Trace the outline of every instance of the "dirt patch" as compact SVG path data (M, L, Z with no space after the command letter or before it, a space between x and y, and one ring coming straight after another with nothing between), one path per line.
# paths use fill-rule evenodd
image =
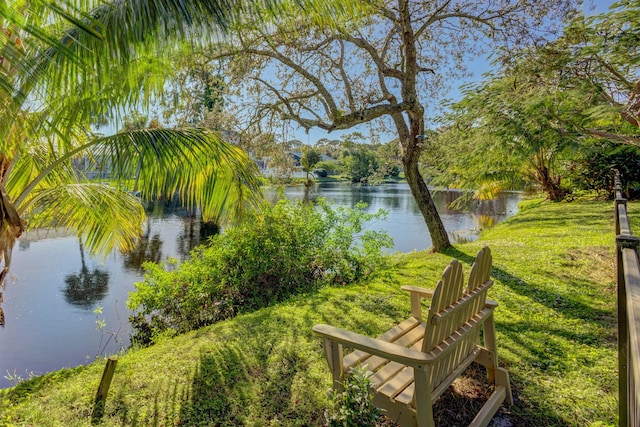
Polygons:
M613 246L593 246L585 248L570 250L564 254L567 264L575 268L581 269L592 280L604 284L615 282L615 254Z

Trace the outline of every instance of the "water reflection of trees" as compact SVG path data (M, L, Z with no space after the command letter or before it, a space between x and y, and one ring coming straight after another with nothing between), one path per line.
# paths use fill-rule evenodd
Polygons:
M383 203L384 207L390 210L397 210L401 209L406 202L405 198L400 195L397 191L392 191L388 193L386 191L380 198L381 202Z
M502 196L497 197L499 198L488 200L476 200L473 204L471 210L476 213L483 215L487 215L496 216L506 215L507 211L507 204L506 197Z
M151 231L148 227L146 232L141 236L133 250L127 253L124 257L123 265L127 270L139 271L143 263L147 261L160 262L162 258L162 249L163 243L160 237L160 234L156 232L151 235Z
M84 249L82 243L80 243L81 264L81 268L80 272L68 275L64 279L66 285L64 291L64 298L70 304L85 309L92 309L96 304L107 296L109 285L109 272L97 268L89 269L86 264Z
M478 230L482 230L491 228L496 225L497 221L496 217L494 216L483 214L476 214L472 213L472 217L475 225Z
M372 188L368 186L360 185L354 185L353 191L351 195L350 205L353 207L358 203L362 202L371 207L374 205L375 194ZM337 203L340 204L340 202Z
M474 214L489 216L497 216L506 215L507 209L507 197L503 193L494 199L488 200L480 200L469 198L463 203L461 208L455 208L451 206L462 197L467 197L464 192L456 190L435 190L433 196L434 201L439 212L443 213L452 214L466 212L470 212Z
M158 232L152 232L151 219L150 221L149 214L158 215L155 203L146 208L147 217L146 228L138 240L134 249L124 255L123 265L126 270L139 271L143 263L147 261L160 262L162 255L162 249L163 243ZM158 214L162 215L162 209Z
M163 246L166 238L162 231L165 226L164 219L170 216L179 217L181 225L176 238L176 248L174 256L182 261L189 258L191 252L196 246L206 243L209 236L220 232L220 228L214 224L202 223L200 213L183 208L176 200L151 202L147 207L147 213L150 220L147 225L147 230L134 251L126 255L124 263L126 268L139 270L144 261L162 262L163 258ZM364 186L341 183L316 183L309 194L312 201L321 196L336 206L354 206L361 201L367 203L371 212L383 207L392 213L421 215L408 187L404 184L388 184L377 186ZM502 196L495 200L474 202L465 209L451 209L450 204L466 193L458 190L432 190L437 209L443 214L457 216L466 215L472 217L478 230L489 227L507 214L509 196ZM304 186L265 190L268 202L275 203L281 197L303 200L304 194Z
M366 203L371 209L386 208L390 210L396 210L401 208L405 201L402 192L398 192L396 188L384 185L380 186L374 186L355 184L347 185L343 184L332 186L319 186L317 191L320 192L320 196L325 198L335 205L352 207L361 202Z
M190 253L196 246L207 243L209 237L220 233L220 226L211 222L204 222L201 220L201 216L194 211L189 214L182 222L183 226L183 231L177 236L177 251L181 260L185 260L189 257Z
M311 195L311 200L320 197L324 197L336 205L349 206L354 207L357 203L363 202L373 209L383 208L393 211L401 211L410 212L416 215L420 215L420 211L412 196L408 187L391 184L376 186L369 186L365 185L320 183L315 185ZM443 214L461 214L469 211L484 215L505 215L507 210L507 199L504 195L492 200L475 200L469 199L470 203L464 208L453 208L452 204L466 194L461 190L444 190L432 189L432 194L434 202L438 211ZM293 199L302 199L302 190L288 188L284 196ZM267 193L268 200L275 204L280 195L276 192Z
M209 237L220 232L220 227L216 224L202 222L200 214L195 210L184 209L176 200L160 201L147 204L146 210L148 218L146 228L135 248L124 256L124 268L139 271L143 263L148 261L158 263L164 259L163 249L164 243L161 234L164 225L162 220L172 215L179 218L182 228L176 238L176 251L175 256L182 261L188 259L191 251L197 246L205 243Z

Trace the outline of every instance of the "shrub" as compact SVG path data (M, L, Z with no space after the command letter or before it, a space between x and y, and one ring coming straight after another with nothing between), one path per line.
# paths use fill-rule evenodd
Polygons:
M382 218L387 213L365 214L362 204L353 209L339 207L334 209L321 200L316 206L282 200L273 206L266 207L263 212L251 214L245 222L213 237L209 246L194 249L190 260L178 265L174 259L164 264L146 263L144 281L136 284L136 291L131 293L127 303L129 308L138 312L132 319L137 341L143 344L162 335L184 332L283 300L293 294L311 291L324 284L352 282L368 275L383 261L382 248L392 246L391 238L385 233L362 230L366 221Z
M348 155L344 155L342 159L343 167L342 173L354 183L364 183L369 181L375 174L378 168L378 160L374 152L368 148L358 148L350 151Z
M371 384L369 378L372 373L364 368L353 368L345 375L344 382L344 391L336 394L331 390L329 396L333 403L333 409L325 411L325 419L329 427L375 427L382 416L382 411L373 404L373 400L370 391Z
M640 149L634 146L617 144L600 141L586 147L581 157L574 162L571 173L576 189L596 191L605 195L609 198L614 198L613 168L620 172L624 195L629 199L636 199L640 197L640 185L638 181L637 172L640 167Z
M342 170L342 166L338 160L324 160L326 161L321 161L316 164L315 168L319 170L324 170L326 171L328 175L333 175L340 172Z

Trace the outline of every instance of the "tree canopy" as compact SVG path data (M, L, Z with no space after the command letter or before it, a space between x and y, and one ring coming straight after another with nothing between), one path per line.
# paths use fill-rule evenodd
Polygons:
M406 178L428 226L435 250L441 250L451 245L418 165L420 157L427 146L424 142L426 109L435 105L448 82L467 73L466 60L489 48L505 48L504 53L521 44L540 42L551 37L555 26L573 10L574 2L561 0L540 2L502 0L493 2L389 0L373 5L371 13L361 22L330 27L315 25L302 17L284 15L270 28L256 28L251 21L238 26L231 42L212 51L211 58L223 61L225 67L243 77L242 105L250 114L249 122L262 124L274 118L292 122L306 129L315 127L329 131L348 129L364 123L371 123L396 133L402 149L401 156Z
M579 168L584 167L593 176L596 168L606 169L606 175L613 166L627 170L615 153L621 151L596 142L594 138L639 147L639 108L640 72L639 29L628 20L640 16L640 2L616 2L607 13L591 17L577 16L567 24L561 37L539 46L526 46L513 54L497 73L487 76L482 82L465 88L463 99L452 105L449 113L445 115L438 140L444 152L440 166L441 182L473 188L509 186L524 178L538 183L550 200L561 200L568 194L570 185L579 187L585 175ZM562 177L570 179L576 174L578 181L561 183ZM628 156L634 150L625 150Z
M192 47L212 44L220 41L233 23L249 17L258 24L265 26L281 13L299 13L303 9L317 24L334 22L333 17L353 13L354 5L329 0L259 1L236 0L232 2L205 1L141 1L77 2L71 0L53 3L38 0L27 3L16 1L2 3L0 10L0 39L2 51L2 68L0 72L0 87L2 95L1 149L2 205L4 230L13 229L13 237L19 236L24 226L18 212L27 213L27 207L13 206L28 199L25 191L36 193L49 181L54 169L78 155L88 155L94 159L107 159L114 167L116 179L129 179L135 171L144 178L142 192L150 197L161 196L178 190L188 205L198 204L207 218L216 219L225 213L237 212L238 202L246 199L255 204L258 191L254 164L241 151L223 142L219 136L206 130L147 129L121 132L113 136L99 137L93 133L94 127L106 120L118 120L127 109L148 106L151 101L163 97L171 53L183 48L186 40ZM31 162L29 167L15 165L36 150L42 151L47 146L47 161ZM40 212L44 206L32 207L41 198L34 193L28 202L32 212ZM116 242L114 231L102 227L100 234L111 237L105 249ZM207 109L215 100L215 94L210 92L204 102ZM140 223L139 210L127 209L138 214L125 223ZM72 174L66 173L65 181L78 185L72 181ZM119 240L124 248L132 242ZM217 189L201 186L215 184ZM207 81L209 89L216 82ZM89 243L90 250L99 249Z

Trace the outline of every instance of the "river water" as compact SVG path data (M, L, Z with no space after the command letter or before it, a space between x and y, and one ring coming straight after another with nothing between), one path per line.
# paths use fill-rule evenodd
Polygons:
M19 379L89 362L98 356L116 353L129 345L129 312L125 304L128 294L143 277L141 265L145 260L161 261L171 256L184 261L191 249L217 231L201 224L198 216L185 210L157 204L149 208L145 234L136 250L129 254L113 253L105 259L95 259L86 254L75 237L51 232L31 232L20 238L14 249L11 270L5 282L3 307L5 314L5 326L0 329L0 388L10 387ZM372 229L387 231L394 239L395 246L391 251L409 252L429 248L431 243L426 226L405 183L366 187L327 183L317 185L311 196L325 198L333 204L352 207L361 200L368 204L367 210L374 212L381 208L388 211L388 218L368 225ZM479 229L499 222L516 213L520 194L503 194L499 199L481 204L468 211L448 210L447 205L461 195L458 191L434 192L434 198L446 228L454 241L475 239ZM302 198L302 188L285 188L284 195L290 199ZM266 196L275 199L275 191Z

